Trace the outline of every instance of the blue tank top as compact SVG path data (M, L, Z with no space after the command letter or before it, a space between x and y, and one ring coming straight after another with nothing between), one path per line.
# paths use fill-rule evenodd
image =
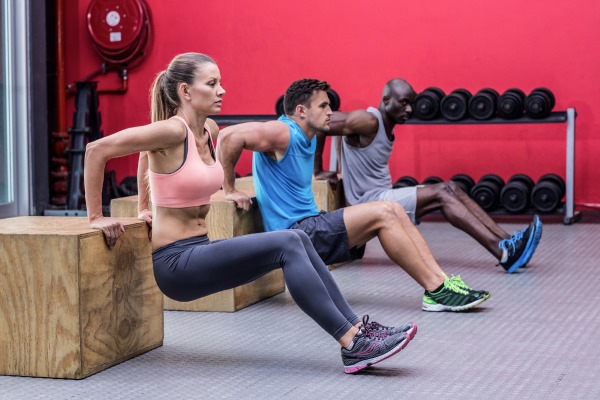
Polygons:
M256 197L260 208L264 225L266 231L280 230L289 228L298 220L319 214L317 208L312 190L312 177L316 139L308 140L297 123L282 115L278 120L287 124L290 132L290 142L282 159L278 161L272 159L265 153L253 152L253 179Z

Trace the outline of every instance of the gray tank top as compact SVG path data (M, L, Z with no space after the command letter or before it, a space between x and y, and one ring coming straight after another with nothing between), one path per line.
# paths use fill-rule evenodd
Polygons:
M368 146L363 148L354 147L347 144L344 137L342 141L342 155L341 159L344 193L348 204L353 205L378 200L381 193L392 188L391 176L388 163L391 156L393 144L387 137L381 114L378 109L370 107L366 110L378 117L379 127L376 136Z

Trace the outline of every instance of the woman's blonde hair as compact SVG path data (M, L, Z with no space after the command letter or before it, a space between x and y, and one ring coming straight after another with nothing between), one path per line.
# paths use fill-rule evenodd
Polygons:
M211 63L216 64L212 58L204 54L191 52L178 55L170 62L166 70L159 72L156 77L152 86L151 93L151 120L154 122L167 119L175 115L180 104L180 101L177 92L180 83L185 83L192 85L198 68L205 63Z

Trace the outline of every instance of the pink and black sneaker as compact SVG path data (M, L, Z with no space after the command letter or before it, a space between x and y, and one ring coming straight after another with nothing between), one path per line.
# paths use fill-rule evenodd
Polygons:
M416 333L416 325L412 323L412 327L406 332L391 333L387 330L369 330L368 320L368 316L363 316L363 325L355 336L349 349L342 347L341 351L342 359L344 366L344 372L349 374L354 373L380 362L396 354L406 347ZM406 333L410 331L410 336Z
M388 334L406 333L410 340L416 335L417 326L414 322L409 322L397 327L393 327L382 325L374 321L368 322L368 315L363 318L363 323L367 328L370 332L385 332Z

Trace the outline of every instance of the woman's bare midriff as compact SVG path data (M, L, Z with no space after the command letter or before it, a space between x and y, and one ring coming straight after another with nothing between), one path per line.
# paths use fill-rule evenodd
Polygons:
M167 208L155 206L153 211L152 246L154 250L179 240L205 235L207 234L206 217L211 205L202 205L193 207L181 208Z

